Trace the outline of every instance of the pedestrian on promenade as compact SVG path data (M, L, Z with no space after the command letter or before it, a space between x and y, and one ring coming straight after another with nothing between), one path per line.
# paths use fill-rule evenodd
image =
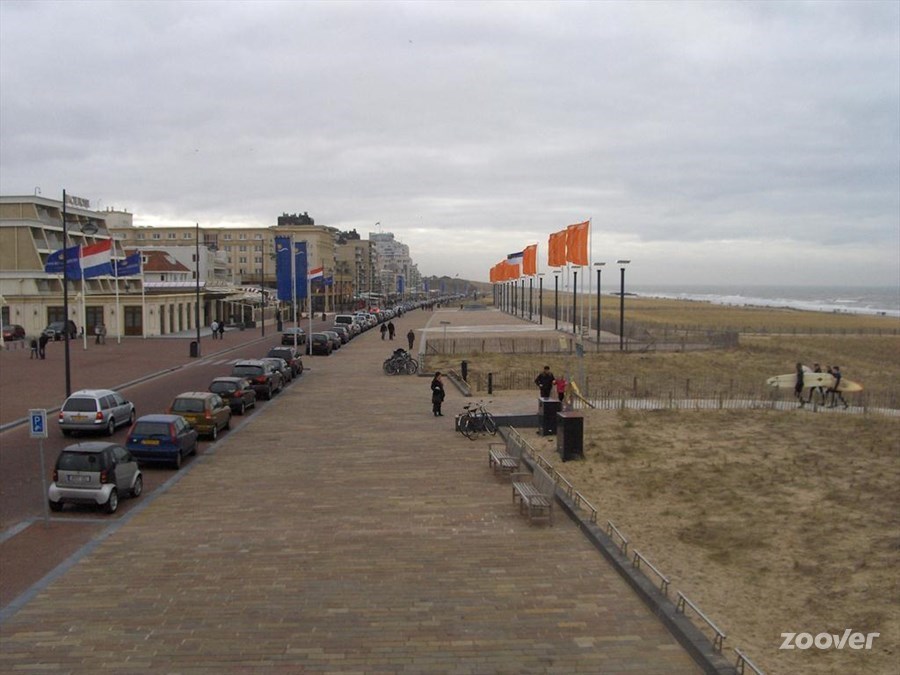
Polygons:
M541 398L549 398L555 378L548 365L545 365L542 372L535 379L535 384L539 386Z
M218 330L219 340L223 339L224 334L225 330L225 326L224 321L218 323Z
M568 383L564 376L562 376L554 381L558 395L559 401L562 403L565 397L566 389Z
M387 327L388 327L389 339L393 341L395 334L395 327L392 321L389 321Z
M839 398L842 404L845 409L849 407L840 390L842 374L839 366L836 365L832 367L831 372L834 378L834 383L832 387L829 391L831 395L831 404L828 406L832 408L837 405L837 399Z
M211 328L211 335L212 339L217 339L218 327L219 323L215 320L213 320L210 326Z
M38 343L39 347L39 356L41 360L45 359L46 351L46 346L50 338L43 332L40 336Z
M821 386L816 386L814 387L809 387L807 403L812 403L814 393L818 392L819 398L819 405L825 405L825 389ZM823 373L822 369L819 363L814 363L812 370L813 373Z
M432 395L433 416L443 416L441 409L442 403L445 397L445 393L441 374L438 370L435 374L430 386Z
M799 406L802 408L805 404L803 396L804 382L804 376L805 370L802 364L798 362L796 365L796 377L794 389L794 393L799 402Z
M32 336L30 339L30 359L39 359L38 343L37 339Z
M95 344L101 344L101 335L102 331L101 324L97 323L94 327L95 340Z
M407 338L409 347L409 351L412 351L415 338L415 334L413 330L414 329L410 329L407 334Z
M385 337L387 333L387 326L383 323L382 323L380 328L381 338L383 340L385 340Z

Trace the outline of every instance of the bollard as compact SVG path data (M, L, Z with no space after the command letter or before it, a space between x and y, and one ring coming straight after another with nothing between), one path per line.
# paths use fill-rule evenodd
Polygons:
M493 373L489 372L487 376L487 393L492 395L493 391Z
M468 362L464 360L461 363L461 376L463 380L463 381L467 382L468 366Z

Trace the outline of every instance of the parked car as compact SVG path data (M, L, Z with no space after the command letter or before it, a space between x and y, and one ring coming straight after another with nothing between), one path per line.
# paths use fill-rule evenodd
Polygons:
M301 358L301 352L291 347L273 347L268 352L267 357L275 357L284 359L291 367L295 376L299 376L303 371L303 364Z
M166 413L181 415L197 430L198 434L209 436L212 441L217 439L219 430L226 430L230 428L231 408L219 395L211 392L185 392L176 396Z
M104 389L90 390L86 389L74 392L63 402L58 415L58 423L63 435L67 436L76 431L103 431L112 436L117 427L134 424L135 419L135 406L116 391Z
M320 331L327 336L331 341L333 350L339 350L343 343L339 335L333 331L329 330Z
M67 446L60 453L55 464L52 482L48 490L49 508L54 511L60 511L65 503L102 505L109 514L117 510L120 497L128 496L139 497L143 488L142 475L137 463L131 454L120 445L108 442L90 442Z
M55 341L62 340L65 336L66 322L62 321L51 322L42 332L46 336ZM68 326L69 338L74 340L77 336L77 329L73 320L68 320Z
M289 327L282 330L281 343L283 345L289 345L293 346L295 343L295 335L297 345L305 344L306 340L306 334L302 328L296 327Z
M256 406L257 395L250 382L244 377L223 376L214 379L208 387L209 391L218 394L230 405L232 412L243 415L247 409Z
M172 414L153 414L140 417L129 430L125 447L139 463L163 463L170 464L179 469L185 456L196 454L199 434L183 416Z
M311 333L310 340L308 347L307 354L316 355L316 354L329 356L333 350L333 344L330 338L323 333Z
M8 325L4 324L2 331L2 336L4 341L16 341L25 339L25 330L23 326L16 324L10 324Z
M281 374L285 384L290 383L294 377L294 373L292 368L285 360L278 357L264 357L259 360L269 363L278 370Z
M259 360L242 360L233 365L231 375L237 377L244 377L248 380L258 396L268 400L276 393L283 389L284 383L281 373L270 364Z
M346 325L337 325L331 327L328 331L336 332L339 336L344 344L350 341L352 335L349 329Z
M358 334L362 331L362 327L354 315L345 314L347 315L336 315L334 318L334 322L336 326L344 326L354 336Z

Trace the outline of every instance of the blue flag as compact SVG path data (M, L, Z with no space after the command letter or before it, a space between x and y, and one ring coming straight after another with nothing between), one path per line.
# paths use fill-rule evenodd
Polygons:
M63 256L65 250L66 262L68 269L67 276L71 279L81 279L80 248L78 245L64 249L60 249L51 253L48 257L44 269L45 273L59 274L63 274Z
M276 278L277 298L281 301L291 302L293 298L292 287L292 273L294 273L293 285L296 290L296 299L302 299L307 297L306 286L307 264L306 259L306 242L295 242L295 262L293 271L291 263L290 237L284 236L275 236L276 262Z
M397 275L397 293L402 294L404 293L405 280L403 275Z
M123 260L113 260L113 274L117 277L136 276L141 274L141 253L138 251L128 256Z

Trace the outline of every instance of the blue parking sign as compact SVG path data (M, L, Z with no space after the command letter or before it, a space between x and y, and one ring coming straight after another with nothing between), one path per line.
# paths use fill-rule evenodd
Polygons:
M47 411L44 409L34 409L29 410L30 426L30 438L48 438L47 421Z

